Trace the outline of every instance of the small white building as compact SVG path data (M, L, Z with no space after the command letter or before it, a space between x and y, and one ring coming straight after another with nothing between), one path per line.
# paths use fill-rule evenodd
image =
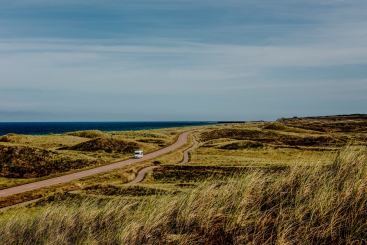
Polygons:
M143 151L141 150L137 150L139 151L135 151L134 154L134 158L142 158L143 156Z

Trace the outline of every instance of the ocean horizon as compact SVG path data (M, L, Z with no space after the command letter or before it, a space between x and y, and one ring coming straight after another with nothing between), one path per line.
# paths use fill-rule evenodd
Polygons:
M16 134L33 135L59 134L77 131L90 130L97 130L109 132L114 131L132 131L154 129L164 128L181 127L193 126L202 125L211 125L218 124L218 122L202 121L161 121L145 122L139 121L141 122L0 122L0 136L12 133Z

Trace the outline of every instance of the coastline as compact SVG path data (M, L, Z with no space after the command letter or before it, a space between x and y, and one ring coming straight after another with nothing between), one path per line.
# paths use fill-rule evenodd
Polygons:
M217 125L219 122L207 121L158 121L152 122L146 121L148 122L0 122L0 136L12 133L13 134L34 135L60 134L78 131L94 130L98 130L107 132L122 131L132 131L156 129L173 128L179 127L202 126Z

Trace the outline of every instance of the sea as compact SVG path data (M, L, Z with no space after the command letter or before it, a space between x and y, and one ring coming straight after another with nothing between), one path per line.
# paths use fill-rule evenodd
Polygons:
M70 132L88 130L97 130L110 132L113 131L132 131L154 129L166 128L179 127L196 126L213 125L218 124L218 122L209 122L187 121L164 121L160 122L0 122L0 136L5 135L9 133L31 135L59 134Z

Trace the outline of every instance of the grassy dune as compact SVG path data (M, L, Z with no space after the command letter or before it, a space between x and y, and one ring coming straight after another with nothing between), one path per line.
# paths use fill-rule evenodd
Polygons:
M76 190L90 186L96 183L103 184L114 184L119 185L133 180L137 174L139 170L149 166L164 164L175 164L181 161L183 157L183 151L193 144L193 143L190 137L187 144L176 150L152 160L145 161L108 172L103 173L65 183L48 187L26 192L11 196L0 198L0 207L4 207L26 201L59 193L67 192L72 190ZM138 131L134 132L114 132L114 134L122 135L126 138L116 137L119 140L124 139L130 142L134 137L137 142L141 139L148 139L147 136L157 135L173 143L177 138L179 134L185 131L200 127L187 127L185 128L176 128ZM0 188L5 188L9 187L41 180L79 171L84 169L73 169L69 171L37 178L18 178L0 177ZM103 151L99 151L95 152L82 152L86 158L90 155L103 160L107 155L107 160L116 153L107 153ZM77 151L61 150L59 152L69 154L80 155ZM148 147L155 147L158 149L162 147L156 144L158 143L148 143ZM128 158L130 158L132 154L127 154ZM37 143L38 143L38 140L33 140ZM60 137L54 135L52 137ZM92 139L87 139L87 142ZM116 159L112 158L115 162ZM34 137L39 138L36 136L31 136Z
M352 121L345 117L335 125L333 117L329 120L323 119L317 122L314 117L311 121L307 119L283 119L278 122L267 122L225 125L201 131L198 135L200 142L199 147L192 152L191 157L191 165L229 166L255 166L284 165L291 166L295 164L301 164L308 165L312 162L317 162L321 164L331 164L340 149L351 142L355 145L364 145L366 142L366 130L362 127L367 120L367 116L364 121L360 118L356 121ZM318 130L322 127L329 128L334 123L336 128L338 124L344 127L331 130ZM348 132L343 131L348 123L352 123ZM312 127L312 122L316 122L316 126Z
M10 134L0 137L0 189L6 188L20 184L32 182L47 178L82 170L126 159L131 158L134 150L140 149L147 153L157 150L174 142L177 138L179 134L190 129L184 128L172 128L165 129L119 132L104 132L97 130L93 130L73 132L59 135L39 135L35 136Z
M196 135L200 145L190 152L190 162L185 165L174 165L182 160L182 151L194 143L190 141L178 150L151 160L94 176L30 193L34 197L45 196L41 200L26 207L18 207L0 213L0 240L5 244L362 244L367 243L367 166L366 127L367 117L356 115L348 117L330 117L281 119L276 122L257 122L203 127ZM101 133L97 132L75 133L56 137L77 137L81 142L63 144L76 154L96 154L100 156L111 154L100 148L79 153L71 148L77 145L88 146L94 140L104 141L109 139L140 144L154 148L172 143L180 133L189 128L150 131ZM160 166L147 174L142 184L126 187L125 182L132 180L140 169L154 165ZM1 144L24 146L23 141L14 142L8 141ZM44 149L59 152L55 148ZM69 190L79 190L69 194ZM109 141L108 145L115 145ZM8 201L3 199L0 203Z
M29 211L17 210L1 215L0 240L8 244L16 243L29 244L41 243L54 244L224 244L244 244L248 243L261 244L267 243L276 244L296 244L323 243L334 244L366 242L367 161L366 148L358 149L347 146L337 157L329 168L324 168L316 164L310 167L294 166L281 173L267 174L255 171L221 180L212 179L197 183L197 187L172 195L162 192L145 199L128 198L122 192L118 193L126 198L101 198L83 197L82 195L53 197L56 202L44 203Z

